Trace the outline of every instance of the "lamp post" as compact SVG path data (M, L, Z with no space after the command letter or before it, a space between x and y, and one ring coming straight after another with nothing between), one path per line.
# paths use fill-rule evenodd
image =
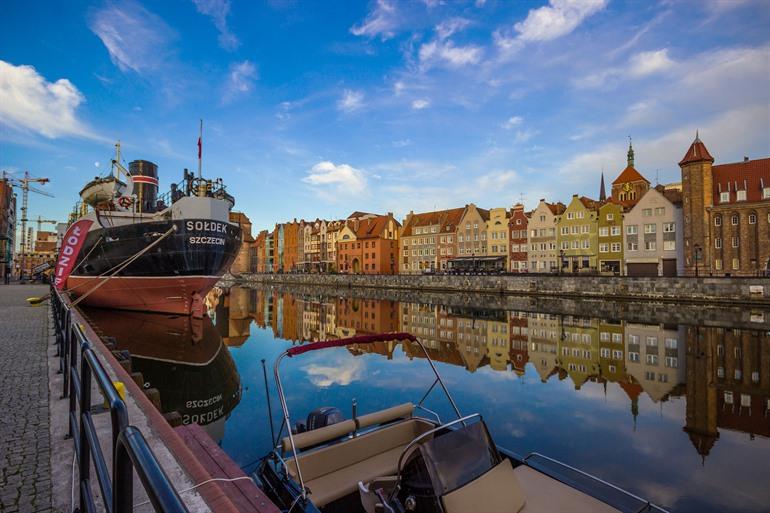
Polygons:
M699 262L701 258L701 252L702 248L699 244L695 244L694 247L695 271L696 277L699 277Z

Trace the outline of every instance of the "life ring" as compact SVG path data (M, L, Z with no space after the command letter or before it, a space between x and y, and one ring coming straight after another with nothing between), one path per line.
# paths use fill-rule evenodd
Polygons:
M129 196L121 196L118 200L118 204L122 207L127 209L128 208L133 204L133 198Z

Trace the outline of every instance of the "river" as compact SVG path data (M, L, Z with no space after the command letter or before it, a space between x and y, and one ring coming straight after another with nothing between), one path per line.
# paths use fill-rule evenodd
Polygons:
M653 315L641 322L638 314L614 319L579 317L564 311L518 311L487 308L483 297L458 306L451 296L418 303L366 297L366 291L355 294L328 289L253 287L216 288L208 298L209 316L200 321L177 317L86 310L91 320L132 354L133 368L143 373L146 388L159 388L163 412L177 411L184 422L199 422L237 463L250 471L271 446L262 361L266 361L275 427L281 421L272 372L273 363L286 348L306 342L364 334L403 331L416 335L428 350L462 414L481 412L497 444L522 455L536 451L598 476L675 512L768 511L770 492L770 333L722 323L703 325L663 324ZM313 408L335 405L348 417L355 398L359 415L408 401L418 402L433 380L429 364L413 345L382 342L374 345L329 349L284 360L280 371L293 421L302 421ZM452 418L450 405L436 388L424 403L445 418ZM634 304L622 310L634 312Z

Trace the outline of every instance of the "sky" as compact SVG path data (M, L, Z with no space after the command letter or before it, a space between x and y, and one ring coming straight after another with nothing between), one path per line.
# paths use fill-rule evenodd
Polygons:
M25 171L52 181L43 187L56 198L30 195L30 216L65 220L85 182L108 171L116 140L121 140L124 160L145 159L158 163L162 190L181 178L183 168L196 169L199 120L203 119L203 170L206 177L222 177L242 210L260 230L291 219L342 218L357 210L397 215L473 204L486 208L509 207L521 200L532 209L540 198L568 202L573 193L597 197L602 170L609 184L625 166L629 135L636 153L636 168L654 184L680 181L679 161L698 132L718 163L770 156L770 0L623 1L619 0L455 0L331 2L208 0L56 2L37 4L6 0L0 22L0 168L18 176Z

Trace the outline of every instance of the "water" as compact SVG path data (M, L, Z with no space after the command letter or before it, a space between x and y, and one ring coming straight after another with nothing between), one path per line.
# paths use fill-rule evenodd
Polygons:
M419 303L362 297L349 297L328 289L232 288L215 290L209 297L211 319L197 321L185 318L88 310L88 315L108 335L117 337L119 347L131 350L134 370L142 372L147 386L160 389L163 411L178 411L184 422L199 422L237 463L250 471L271 446L261 361L267 362L275 424L281 422L271 367L286 348L306 342L369 333L407 331L420 337L463 414L481 412L497 444L518 453L540 452L603 478L674 511L769 511L770 495L770 341L768 332L748 329L737 311L735 324L716 322L717 326L659 324L671 319L671 305L642 322L635 306L622 308L634 322L483 307L494 302L483 297L431 296L430 302ZM353 398L357 399L359 415L408 401L418 402L433 380L429 365L415 347L381 343L369 346L313 352L283 361L280 371L293 421L303 420L309 411L320 406L337 406L349 417ZM424 403L447 420L453 418L450 404L437 387Z

